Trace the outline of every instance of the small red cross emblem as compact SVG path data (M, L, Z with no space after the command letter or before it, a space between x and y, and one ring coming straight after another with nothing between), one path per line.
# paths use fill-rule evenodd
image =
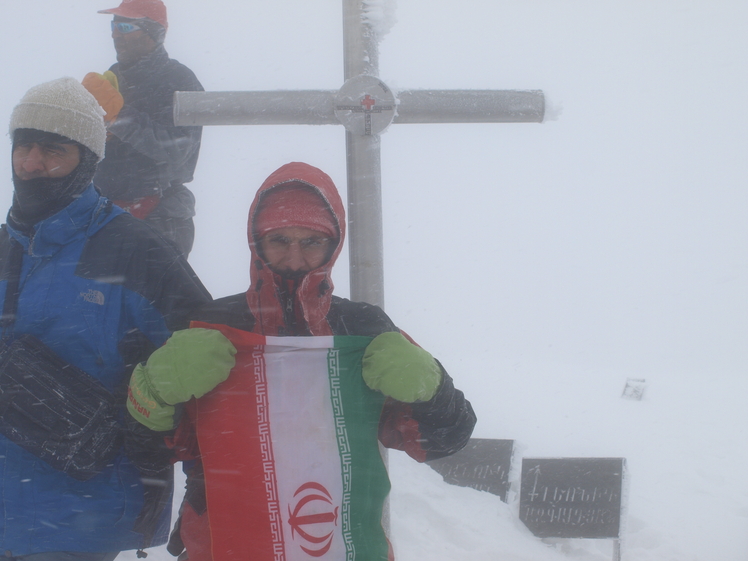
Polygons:
M361 100L361 105L364 106L366 110L371 111L372 107L376 104L376 101L368 94Z

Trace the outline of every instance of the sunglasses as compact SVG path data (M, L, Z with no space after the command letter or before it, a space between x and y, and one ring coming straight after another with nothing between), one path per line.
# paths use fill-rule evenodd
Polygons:
M126 34L143 29L137 25L127 22L115 21L111 21L111 27L112 31L118 30L121 34Z

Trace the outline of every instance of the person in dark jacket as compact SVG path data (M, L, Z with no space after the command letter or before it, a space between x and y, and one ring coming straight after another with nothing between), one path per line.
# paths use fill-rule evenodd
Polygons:
M331 271L343 245L345 227L344 206L329 175L305 163L289 163L272 174L259 189L249 211L248 234L251 257L251 285L246 292L216 300L202 308L192 317L198 321L268 336L307 336L352 335L371 337L364 356L362 375L367 386L386 395L379 422L379 441L386 447L403 450L420 462L449 455L461 449L470 438L476 419L471 406L438 361L411 341L379 307L334 296ZM188 479L180 520L170 540L169 551L178 556L186 546L186 557L191 561L208 561L222 556L211 549L210 508L206 499L204 478L195 426L198 398L229 377L237 348L217 331L194 326L176 334L145 363L136 368L131 379L129 410L135 419L154 430L168 431L181 419L171 443L185 467ZM244 375L242 368L237 362L231 376ZM270 561L247 552L240 552L248 558Z
M48 413L71 423L93 398L94 390L123 405L131 368L168 339L172 331L185 328L191 310L211 300L209 294L180 253L145 222L136 219L99 194L92 182L98 163L104 155L106 131L100 106L89 92L74 78L63 78L31 88L15 108L10 119L14 197L6 222L0 229L0 303L3 307L0 370L0 546L6 558L33 561L111 561L121 550L144 548L166 542L170 523L173 470L159 443L142 427L132 422L133 432L124 429L128 417L121 406L111 412L112 439L117 443L124 432L124 445L111 446L111 453L96 471L82 475L68 464L53 463L48 444L59 441L91 452L95 443L82 439L101 422L96 417L79 421L79 434L43 424ZM77 378L85 389L66 393L67 389L39 387L40 378L8 386L13 352L23 353L27 341L35 341L33 358L41 360L40 348L57 358L36 365L56 380L69 379L71 370L80 370ZM23 419L12 413L22 395L35 392ZM43 441L40 449L34 446L36 435Z
M166 6L159 0L123 0L120 6L98 12L113 15L112 34L118 62L103 74L88 73L82 83L92 92L106 112L107 133L106 156L99 166L94 181L103 194L136 217L146 220L168 239L174 241L185 256L190 253L194 239L195 198L185 184L192 181L199 154L202 127L176 127L173 121L173 95L175 91L203 91L203 87L190 69L168 56L163 44L168 25Z

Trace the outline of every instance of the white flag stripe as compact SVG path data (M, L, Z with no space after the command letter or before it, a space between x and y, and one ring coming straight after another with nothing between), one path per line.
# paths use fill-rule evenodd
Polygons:
M298 337L289 337L265 336L266 345L273 348L274 352L279 348L283 350L302 348L314 349L325 348L325 349L334 347L334 336Z
M342 487L340 458L335 436L336 432L328 374L327 349L333 342L333 338L313 337L306 340L328 339L324 346L316 344L304 348L283 346L267 345L265 351L269 403L270 430L276 467L279 501L281 505L287 561L309 561L310 557L302 548L312 551L328 550L323 559L344 559L346 550L342 539L341 522ZM294 338L294 344L302 338Z

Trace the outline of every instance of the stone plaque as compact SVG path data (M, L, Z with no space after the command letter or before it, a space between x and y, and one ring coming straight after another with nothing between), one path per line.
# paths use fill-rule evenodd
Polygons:
M625 463L625 458L572 458L534 459L524 458L522 464L520 499L520 518L535 536L542 537L578 538L619 538Z
M514 440L503 440L472 438L463 449L451 456L427 462L431 467L441 474L446 482L454 485L468 487L491 493L500 497L506 503L509 486L509 474L512 458Z

